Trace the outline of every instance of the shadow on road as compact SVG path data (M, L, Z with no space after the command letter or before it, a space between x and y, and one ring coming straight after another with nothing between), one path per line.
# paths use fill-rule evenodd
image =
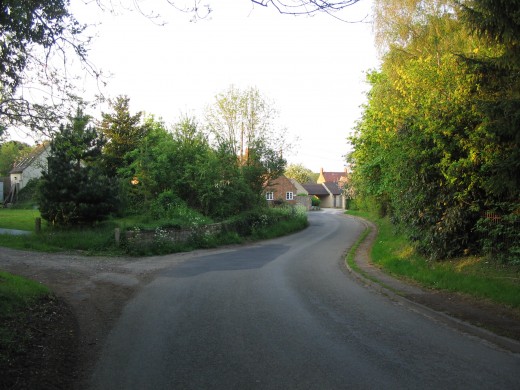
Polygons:
M166 273L167 276L176 277L191 277L210 272L219 271L247 270L260 268L272 261L289 250L289 246L272 244L255 247L244 250L215 254L202 257L186 262Z

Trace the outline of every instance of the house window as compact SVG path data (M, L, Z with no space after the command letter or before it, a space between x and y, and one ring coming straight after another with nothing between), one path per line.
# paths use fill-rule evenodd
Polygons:
M274 193L272 192L266 192L266 200L274 200Z
M293 192L286 192L286 200L293 200L294 195Z

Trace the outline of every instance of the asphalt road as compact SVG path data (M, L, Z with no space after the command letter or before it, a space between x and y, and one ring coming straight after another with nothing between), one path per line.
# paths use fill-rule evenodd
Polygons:
M192 258L164 270L127 305L108 339L91 381L91 389L480 389L520 389L520 356L499 349L477 338L465 335L359 284L345 269L342 263L342 254L355 240L364 227L356 220L333 212L310 213L310 227L302 232L288 237Z

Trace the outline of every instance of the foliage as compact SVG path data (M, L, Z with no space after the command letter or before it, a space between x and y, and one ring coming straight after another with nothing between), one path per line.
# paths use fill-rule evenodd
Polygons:
M305 207L299 205L295 206L285 204L280 207L261 208L253 209L229 219L225 225L227 230L236 232L241 236L245 237L252 236L258 238L269 238L281 235L280 232L269 232L274 226L279 225L281 230L286 230L285 234L301 229L307 226L307 215ZM297 221L296 224L285 225L281 222L290 220ZM290 226L299 226L293 230Z
M206 126L213 140L214 146L220 150L225 150L234 155L245 179L255 194L261 194L265 183L275 179L281 175L286 164L283 153L289 146L286 137L286 130L277 128L274 123L277 113L270 102L262 96L258 89L250 88L243 91L231 86L228 90L216 96L214 104L207 109L206 116Z
M315 195L314 194L311 198L311 205L315 207L319 207L321 203L321 199Z
M71 62L69 56L76 56L83 70L98 75L86 58L88 41L81 38L85 29L68 11L69 0L35 0L31 1L3 0L0 11L0 106L0 129L12 126L24 126L33 130L46 131L63 116L70 104L77 101L72 83L71 72L67 70L67 64Z
M100 125L100 129L107 141L104 147L103 154L107 171L110 176L116 176L118 169L126 166L130 162L128 154L136 149L144 137L147 131L147 127L140 124L142 115L141 111L131 116L129 109L129 98L125 96L120 96L109 102L113 112L111 113L102 113L102 120Z
M314 173L309 169L305 167L301 164L289 164L286 168L284 174L287 178L291 178L303 184L308 183L315 183L318 177L318 175Z
M0 235L0 245L20 249L26 249L50 252L65 251L79 251L94 255L145 255L170 253L237 243L241 243L246 239L258 239L285 235L307 227L306 209L302 207L284 207L273 209L258 209L234 217L224 223L224 230L218 235L198 234L186 243L176 243L166 238L168 229L185 227L193 228L211 221L202 217L194 211L184 208L171 219L154 220L147 214L107 220L91 226L59 228L51 226L44 226L41 233L22 236L8 235ZM0 227L14 228L29 230L34 226L34 218L39 215L37 210L0 210ZM121 245L117 246L114 237L114 230L117 226L122 232L131 229L154 231L154 240L149 242L125 240L125 235L121 237ZM165 194L162 200L168 205L170 194Z
M221 220L256 206L260 201L260 195L253 192L253 180L259 177L254 175L254 166L242 167L237 160L236 156L225 144L214 149L209 144L205 135L194 118L184 117L174 127L173 132L166 131L163 123L151 118L146 119L145 124L149 130L136 149L128 154L131 163L126 167L119 170L123 188L123 197L134 211L140 212L139 208L148 208L161 193L169 192L189 207L207 216ZM134 177L138 180L136 184L130 184Z
M211 219L203 216L195 210L188 207L187 204L170 190L162 193L151 203L150 214L153 219L157 221L168 221L168 225L173 223L181 227L191 227L211 223Z
M22 142L16 141L9 141L0 145L0 177L4 176L8 176L10 171L13 167L16 161L30 153L32 149L28 144Z
M75 69L69 65L74 62L80 64L81 71L96 79L100 79L101 73L88 59L88 48L91 38L85 35L87 26L81 25L69 11L70 0L3 0L0 12L0 44L2 48L0 55L0 134L11 125L22 125L31 130L48 131L51 125L62 119L71 106L80 100L75 93ZM289 3L277 0L252 0L255 4L266 7L271 6L283 14L308 15L324 12L338 18L337 12L355 3L360 0L318 1L309 2L300 0ZM211 1L197 0L188 3L183 1L171 0L167 2L178 10L191 14L195 20L209 15L212 10ZM143 5L136 2L124 2L118 5L109 0L97 0L90 3L104 11L117 9L117 7L134 9L147 17L154 19L158 16L152 10L150 14L143 10Z
M42 173L42 177L39 189L39 201L42 218L54 225L92 224L105 218L114 211L117 203L114 181L103 174L100 164L101 153L105 140L94 128L88 127L89 117L84 115L82 111L78 109L74 118L69 118L70 123L65 126L61 125L60 130L54 137L51 143L51 151L48 160L48 169Z
M306 207L297 205L299 206L284 208L277 208L271 209L275 211L277 210L281 210L283 214L275 217L272 224L264 224L255 226L252 233L252 237L255 239L269 239L293 233L303 230L308 226L308 222L306 212Z
M19 192L15 204L10 207L18 209L28 209L26 208L32 209L36 208L38 204L38 195L39 179L31 179Z
M504 202L512 204L512 209L517 209L520 195L520 180L517 173L520 166L517 97L519 74L512 65L507 69L497 65L508 45L482 39L479 35L469 33L468 27L461 19L459 9L447 1L395 0L377 3L376 24L380 41L386 49L381 70L369 73L368 78L371 88L362 118L356 128L356 135L350 139L355 147L350 159L355 168L353 182L358 198L373 198L381 216L388 215L417 243L417 248L432 259L446 258L482 249L484 230L475 230L482 213ZM474 2L464 2L470 7Z

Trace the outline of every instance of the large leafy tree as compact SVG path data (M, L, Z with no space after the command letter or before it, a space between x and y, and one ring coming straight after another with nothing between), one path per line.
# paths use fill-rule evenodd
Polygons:
M483 114L480 131L486 133L492 146L488 151L483 168L487 176L484 185L488 196L497 201L517 201L520 197L520 147L520 1L502 1L474 0L463 3L462 16L468 28L483 40L477 51L466 57L466 61L480 80L479 84L483 91L476 103L478 108Z
M295 179L300 183L308 183L315 182L319 176L319 174L313 172L301 164L289 164L286 168L284 174L286 177Z
M51 150L46 171L42 172L42 177L39 188L39 198L40 210L42 217L54 225L65 226L91 224L104 219L117 208L117 191L114 181L105 175L100 165L102 149L105 142L104 138L92 127L87 125L91 118L78 109L75 116L70 119L70 123L62 125L51 141Z
M76 99L70 73L64 70L69 60L68 56L74 56L79 59L84 69L94 75L98 74L87 60L86 53L88 38L84 37L85 26L81 25L68 10L69 0L33 0L29 1L3 0L0 6L0 128L23 125L33 130L46 131L61 117Z
M485 23L480 34L471 33L462 21L456 4L448 1L393 0L376 2L376 28L384 53L381 71L371 73L368 78L372 86L362 119L352 140L355 148L351 156L355 167L354 179L359 194L374 198L383 213L388 212L407 230L422 250L433 258L444 258L476 249L483 232L477 229L483 212L498 202L508 201L518 204L518 131L516 102L518 72L514 61L501 61L509 47L499 39L484 39L492 28ZM495 26L497 15L477 19L472 11L479 10L478 16L486 15L481 6L485 1L468 2L464 6L479 6L466 10L468 20L496 20L490 23ZM505 22L509 29L505 35L510 39L516 34L510 23Z
M520 224L520 51L520 2L500 0L470 0L462 3L461 17L468 29L482 40L482 44L471 55L465 56L465 60L479 79L479 85L482 91L474 103L483 116L478 128L478 133L485 135L485 140L479 147L486 152L482 156L481 177L481 187L485 194L484 211L497 215L498 219L481 218L476 229L481 233L484 250L496 257L520 264L520 236L517 231Z
M282 153L289 147L285 129L277 127L275 121L277 113L272 104L255 88L241 90L231 86L228 90L216 96L213 105L209 106L206 113L206 125L215 146L219 150L226 150L235 155L236 159L254 192L260 193L266 183L282 174L286 163Z
M250 208L257 204L258 196L254 194L244 178L242 170L234 153L224 147L216 149L211 147L206 136L195 119L191 117L184 117L173 126L173 131L168 131L163 123L151 117L145 119L144 124L149 130L136 149L129 153L130 164L119 170L126 196L123 197L133 209L148 208L158 199L169 199L173 207L175 199L207 216L219 219L225 218Z

